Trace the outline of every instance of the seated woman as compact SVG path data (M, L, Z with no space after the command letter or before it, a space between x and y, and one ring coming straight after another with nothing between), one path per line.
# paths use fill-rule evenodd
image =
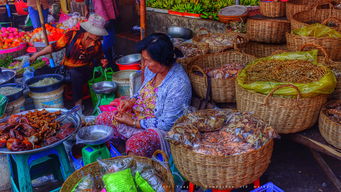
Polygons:
M144 77L144 81L138 93L132 98L125 100L121 100L117 111L112 117L113 122L112 126L117 134L126 141L126 150L127 154L151 157L154 151L161 148L165 151L164 146L163 138L166 132L170 130L176 120L182 115L185 108L189 106L192 95L192 88L188 76L180 64L175 63L176 57L176 52L168 36L160 33L155 33L145 38L138 44L138 48L142 55L142 65L145 66ZM108 125L108 117L106 121Z

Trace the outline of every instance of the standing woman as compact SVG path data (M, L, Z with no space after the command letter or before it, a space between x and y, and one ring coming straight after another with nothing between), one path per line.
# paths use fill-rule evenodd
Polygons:
M62 48L66 48L66 53L64 58L62 62L62 65L66 66L70 74L72 87L72 94L75 105L82 105L82 86L90 79L93 69L94 63L101 63L104 68L109 63L105 58L104 60L101 44L101 37L108 34L104 27L106 21L101 17L97 15L91 15L87 22L81 23L81 29L78 31L70 31L60 38L57 42L46 47L42 50L34 54L30 59L31 63L35 60L40 56L44 55L61 50Z
M86 0L86 14L90 14L94 13L104 18L106 22L105 29L106 29L108 33L109 34L103 37L103 42L102 49L104 53L105 57L108 61L111 67L113 67L114 71L118 71L117 65L113 65L114 59L113 61L113 56L115 41L116 41L115 34L115 23L119 15L118 5L117 0Z
M38 10L36 2L36 0L27 0L27 4L28 8L29 16L31 20L33 27L33 28L37 28L41 27L41 25L38 12L37 10ZM44 23L47 23L48 14L49 10L49 7L48 0L41 0L42 12L44 19Z

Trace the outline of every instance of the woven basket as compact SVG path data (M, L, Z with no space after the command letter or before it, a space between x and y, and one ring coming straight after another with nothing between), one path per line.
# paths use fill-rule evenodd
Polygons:
M290 32L290 24L288 20L278 19L270 19L258 18L252 17L254 18L249 18L247 22L247 34L249 39L253 41L265 43L284 43L286 39L285 38L285 34L286 32Z
M334 61L330 59L327 53L324 48L318 45L314 44L305 44L307 45L303 45L300 50L303 51L308 47L311 48L316 48L320 50L323 55L324 56L318 56L318 62L321 63L322 63L327 66L334 71L336 78L337 82L336 87L334 91L329 97L328 99L332 100L336 100L341 98L341 61Z
M102 182L101 181L102 176L101 173L99 163L95 162L85 166L80 169L75 171L72 175L69 176L62 186L60 192L70 192L79 181L86 175L90 174L95 177L95 183L97 188L102 188L104 187ZM103 160L104 162L108 161L109 162L112 160L119 159L123 159L128 157L132 157L140 162L142 162L150 165L154 167L158 174L160 175L164 182L163 186L166 192L174 192L174 182L173 177L169 169L168 169L164 167L158 162L149 158L137 156L120 156L109 159ZM155 156L160 153L164 156L165 161L166 163L167 159L164 153L160 151L156 151L153 156Z
M184 68L187 73L188 73L188 66L190 62L191 62L197 57L201 55L207 54L209 51L209 45L206 43L195 43L201 51L201 53L202 54L191 57L187 57L179 58L177 59L177 63L181 64Z
M323 3L314 5L312 9L296 13L292 18L291 21L291 26L292 30L301 28L313 23L322 23L327 19L331 18L332 17L341 20L341 10L332 8L330 9L320 9L316 8L320 5L322 5L326 4L325 2ZM330 2L329 6L333 6Z
M329 118L325 113L324 110L327 108L324 106L321 111L320 113L319 122L319 129L321 134L326 141L337 148L341 149L341 128L340 130L341 124L338 123L330 119ZM341 102L341 100L335 101L339 103ZM325 105L332 104L330 103L329 103Z
M201 43L203 39L203 38L207 38L213 36L211 35L219 36L224 39L230 39L231 41L231 45L217 45L213 43L216 43L212 41L206 43L209 43L209 53L214 53L226 51L227 49L231 49L235 46L233 45L237 43L238 47L243 47L249 40L245 34L234 32L230 31L225 33L210 33L207 29L203 28L202 27L199 31L199 33L194 36L192 40L196 43Z
M242 51L248 54L253 55L256 57L260 58L261 57L266 57L272 55L272 53L278 50L286 50L286 44L270 44L260 43L252 41L251 41L243 48L241 48Z
M190 63L189 72L189 76L194 90L197 95L202 98L207 98L208 78L204 71L205 68L217 68L221 67L226 64L233 63L237 63L245 65L250 62L257 58L253 57L255 56L250 55L237 51L229 51L221 53L209 54L197 57L194 61ZM235 78L219 79L211 78L211 97L214 102L219 103L226 103L235 102ZM195 72L201 72L201 75L194 73Z
M244 111L253 112L259 117L270 124L278 133L288 134L289 133L295 133L309 128L315 124L318 118L319 112L322 106L327 100L327 95L321 95L313 97L305 98L301 98L299 93L297 98L287 98L272 96L273 92L274 92L280 88L289 86L295 88L299 92L298 88L290 84L286 85L279 86L274 89L267 95L262 94L253 92L236 85L236 90L237 110Z
M6 53L0 53L0 59L5 59L7 57L12 56L14 58L22 56L26 54L26 49L27 45L26 43L22 43L20 46L11 48L10 49L2 50L0 51L6 51Z
M180 172L186 179L194 184L204 188L223 189L239 188L240 187L251 183L258 179L266 170L270 162L273 149L273 139L260 148L251 152L238 155L234 155L222 157L212 156L196 153L182 145L176 145L171 142L170 145L175 165Z
M260 10L261 14L268 17L282 17L286 15L286 2L278 1L261 1L259 2Z
M335 61L341 60L341 56L340 52L341 48L341 40L333 38L325 37L319 38L302 36L300 35L296 35L291 33L287 33L286 35L287 41L287 48L290 50L299 51L303 45L308 44L315 44L320 46L324 48L326 52L332 60L337 60Z
M292 0L288 2L287 1L286 8L286 15L289 21L291 20L293 15L299 12L301 12L309 9L311 5L315 3L317 1L315 0Z

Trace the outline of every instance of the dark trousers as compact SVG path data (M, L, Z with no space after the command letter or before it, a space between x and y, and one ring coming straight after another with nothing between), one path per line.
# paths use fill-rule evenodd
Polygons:
M84 67L80 67L68 68L70 74L70 78L72 90L72 97L73 102L77 102L78 100L82 99L83 95L83 85L87 83L91 77L92 71L93 71L93 67L91 66L82 66Z

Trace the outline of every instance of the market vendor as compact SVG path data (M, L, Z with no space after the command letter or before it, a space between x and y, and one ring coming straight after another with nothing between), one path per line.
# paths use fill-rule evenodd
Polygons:
M46 47L42 50L34 54L30 59L31 63L35 60L40 56L44 55L61 50L62 48L66 48L66 53L64 58L61 64L66 67L70 75L70 80L72 87L72 94L75 105L82 105L82 86L90 79L93 69L94 63L101 63L104 68L109 63L104 57L101 46L101 37L108 34L104 27L106 21L101 17L97 15L93 14L89 18L87 22L81 23L81 29L78 31L69 31L56 42Z
M189 106L192 95L192 90L189 78L180 64L175 63L177 51L173 47L172 43L167 35L159 33L154 33L142 40L138 45L139 50L142 55L142 64L146 66L144 74L145 78L141 88L135 96L129 99L124 100L120 100L120 104L116 113L105 112L98 116L98 121L108 125L108 117L111 116L112 126L117 137L120 137L126 140L126 153L141 156L151 157L154 151L158 149L166 150L164 139L164 134L170 130L176 120L183 115L184 110Z

